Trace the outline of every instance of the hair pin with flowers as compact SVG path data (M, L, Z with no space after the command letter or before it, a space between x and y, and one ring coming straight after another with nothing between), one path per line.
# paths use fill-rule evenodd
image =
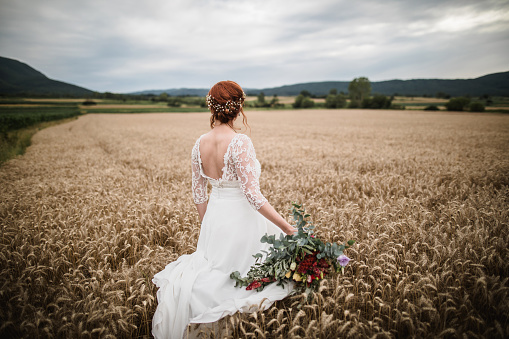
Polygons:
M227 109L230 111L234 111L240 109L245 98L246 98L246 93L245 95L244 91L242 97L236 100L229 100L223 105L218 103L218 101L212 96L210 94L206 96L206 101L208 108L217 112L223 112Z

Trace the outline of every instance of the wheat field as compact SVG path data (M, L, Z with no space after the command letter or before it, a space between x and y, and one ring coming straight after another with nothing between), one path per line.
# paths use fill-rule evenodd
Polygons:
M292 200L304 204L317 228L317 235L325 241L357 240L346 253L352 260L344 272L322 283L320 295L299 310L300 296L289 297L264 312L231 315L219 324L224 330L203 335L254 338L327 338L344 337L367 338L500 338L509 337L509 207L509 115L353 110L247 111L252 137L262 168L261 189L272 205L286 217ZM198 216L191 198L190 152L196 138L209 130L207 113L85 115L74 121L39 131L25 154L0 166L0 209L1 231L0 254L0 337L35 337L114 338L149 337L156 299L151 277L178 256L194 252L199 234Z

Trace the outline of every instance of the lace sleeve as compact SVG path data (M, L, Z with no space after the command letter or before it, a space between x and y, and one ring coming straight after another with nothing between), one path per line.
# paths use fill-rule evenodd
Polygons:
M192 168L192 191L194 203L197 204L205 203L207 200L207 182L205 178L201 175L200 166L199 143L200 139L198 139L195 144L192 150L191 162Z
M232 152L234 159L235 167L238 179L243 192L251 206L257 210L262 207L267 200L261 193L258 180L259 174L256 169L256 156L254 147L249 137L245 135L240 135L233 146Z

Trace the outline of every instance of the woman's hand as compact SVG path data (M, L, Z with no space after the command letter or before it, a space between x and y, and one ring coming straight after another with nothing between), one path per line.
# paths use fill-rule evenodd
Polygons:
M196 204L196 207L199 215L200 223L202 222L207 208L207 202L200 204Z

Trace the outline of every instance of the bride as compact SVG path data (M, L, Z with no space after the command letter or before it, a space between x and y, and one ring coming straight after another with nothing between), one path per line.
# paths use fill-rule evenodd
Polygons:
M233 81L221 81L212 87L207 97L207 103L212 115L210 121L211 131L199 137L192 150L192 192L201 222L201 228L196 251L189 255L183 255L154 276L153 281L158 288L157 295L158 305L153 318L152 333L155 338L182 338L189 323L211 323L236 312L251 312L261 308L266 310L274 301L284 299L291 291L291 286L282 287L272 283L260 292L235 287L229 274L238 270L244 277L256 260L251 256L269 245L260 243L260 239L265 233L278 235L282 233L292 234L297 230L277 213L260 191L259 180L261 170L252 142L248 136L237 132L233 124L240 114L243 118L243 123L246 127L246 117L242 108L245 96L241 87ZM207 196L207 182L213 186L209 198Z

